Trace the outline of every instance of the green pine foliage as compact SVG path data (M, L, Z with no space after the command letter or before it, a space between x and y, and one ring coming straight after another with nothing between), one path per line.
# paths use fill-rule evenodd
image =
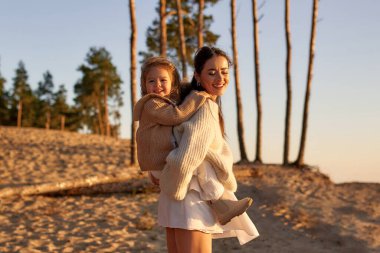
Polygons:
M80 118L79 111L73 106L71 106L66 103L67 99L67 91L64 85L62 83L59 87L58 91L53 94L53 102L51 106L51 129L61 129L61 116L65 117L65 130L74 131L78 131L80 128Z
M45 128L47 123L48 117L50 118L50 122L49 129L61 129L61 122L63 116L65 121L64 124L65 130L74 131L78 131L80 127L79 121L80 122L78 110L72 106L67 103L67 90L63 84L60 85L57 92L54 92L54 87L55 87L52 74L48 70L43 75L43 81L39 82L37 90L35 92L36 102L34 106L35 110L35 120L34 127Z
M112 135L117 136L120 126L120 116L119 109L123 102L122 100L121 79L117 72L116 66L112 62L112 58L109 52L104 47L98 48L92 47L85 58L86 63L79 66L78 71L80 71L82 75L79 81L75 84L74 91L76 95L75 99L80 116L80 122L81 128L89 130L91 133L104 134L106 129L105 122L105 117L108 116L111 129L113 129ZM108 109L108 115L105 115L106 106ZM105 99L106 94L107 94L107 98Z
M9 95L5 88L6 79L2 77L1 72L0 75L0 125L9 125L9 110L8 106L9 100Z
M183 0L182 3L183 16L186 48L187 55L186 56L187 63L192 66L193 53L197 50L197 46L198 6L198 1L194 0ZM180 65L179 58L180 60L180 39L178 35L178 22L177 15L169 15L167 18L167 57L171 60L178 66ZM139 52L143 62L147 58L155 55L159 55L160 47L159 7L157 7L156 11L158 15L156 19L154 19L152 25L146 30L146 44L148 51ZM204 27L203 36L205 45L214 46L220 36L210 30L213 20L213 16L204 14ZM167 13L176 13L176 5L175 1L167 1ZM210 6L216 4L220 0L205 0L205 10Z
M54 90L53 92L54 86L53 77L51 73L49 71L45 71L47 72L43 74L43 81L39 82L37 90L35 92L36 100L35 107L36 111L35 113L36 117L35 122L35 127L44 128L48 117L51 119L52 107L54 97L53 96Z
M46 124L46 116L48 111L51 119L50 129L61 129L61 116L65 116L65 130L76 131L79 129L79 125L78 112L74 107L67 104L67 92L63 84L60 86L58 91L54 93L54 84L52 74L48 71L43 74L43 81L38 83L38 87L34 92L31 88L28 82L28 74L24 64L21 60L15 72L15 76L13 79L13 86L10 91L5 90L5 86L4 85L6 81L0 74L0 125L13 126L17 126L17 117L20 99L22 102L22 127L28 127L45 128Z
M22 106L22 118L21 125L24 127L33 127L34 119L35 115L34 104L37 101L32 91L28 82L28 74L24 64L21 60L15 72L15 76L13 79L13 88L11 92L10 107L10 121L15 125L17 125L17 114L20 102L21 100Z
M20 61L15 72L11 89L9 91L5 90L5 85L6 79L0 74L0 125L17 126L18 109L22 103L22 127L31 127L44 128L48 125L50 129L61 129L63 121L65 130L76 131L86 129L93 133L100 133L100 128L106 129L105 122L105 112L107 106L109 126L113 136L119 136L120 132L120 108L123 104L121 86L122 82L115 66L112 62L112 58L109 52L103 47L99 48L92 47L89 51L86 57L85 64L80 65L78 69L81 72L82 76L76 84L74 90L76 96L74 100L76 104L72 106L67 103L67 90L62 83L56 92L53 76L49 71L44 72L42 80L38 84L37 88L33 91L28 81L28 73L23 62Z

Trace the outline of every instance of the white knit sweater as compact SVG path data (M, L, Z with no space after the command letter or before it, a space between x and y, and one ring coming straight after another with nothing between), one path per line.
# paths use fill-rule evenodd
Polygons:
M160 189L173 198L177 200L182 200L186 195L193 173L197 168L205 159L213 165L218 178L227 190L235 192L237 188L236 178L233 173L233 159L231 150L223 137L220 129L218 112L219 108L217 104L211 100L207 100L205 104L189 120L174 128L174 134L179 147L170 152L166 160L166 164L162 172L160 183Z

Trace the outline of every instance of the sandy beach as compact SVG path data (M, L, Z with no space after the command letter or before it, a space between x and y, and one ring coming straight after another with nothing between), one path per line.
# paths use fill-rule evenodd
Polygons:
M286 168L276 165L239 165L234 168L239 184L237 197L251 196L255 202L248 212L260 233L260 237L240 247L236 238L214 240L214 252L282 252L286 253L303 252L315 253L334 252L351 253L380 252L380 184L360 183L335 184L325 175L314 169L304 169ZM166 252L165 231L156 224L158 190L147 186L146 190L133 192L94 193L52 196L47 195L25 196L12 196L0 199L0 252ZM129 141L120 140L93 135L27 128L0 127L0 191L15 188L46 183L70 181L93 176L128 174L131 180L144 178L135 167L129 167Z

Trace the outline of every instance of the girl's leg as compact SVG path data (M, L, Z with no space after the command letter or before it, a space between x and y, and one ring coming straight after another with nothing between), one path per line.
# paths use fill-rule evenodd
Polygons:
M177 252L186 253L212 253L212 239L211 234L209 234L194 230L177 229L173 229L175 230L175 237L177 249Z
M214 169L211 164L205 161L197 168L197 176L199 184L201 189L200 196L202 200L207 201L210 207L213 211L217 220L218 220L221 225L224 225L228 222L233 218L240 215L246 211L252 203L252 198L245 198L241 200L234 200L228 199L228 195L225 193L223 185L220 182L217 177Z
M175 237L175 229L173 228L168 228L167 226L166 231L166 237L168 253L179 253L179 251L177 251L177 249Z

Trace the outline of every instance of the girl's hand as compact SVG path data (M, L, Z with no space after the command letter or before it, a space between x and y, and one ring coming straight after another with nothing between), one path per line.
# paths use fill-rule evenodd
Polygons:
M154 185L159 186L159 179L155 178L152 174L153 173L149 172L149 177L151 181Z
M207 98L212 98L212 95L205 91L195 91L195 93L201 96L203 96Z

